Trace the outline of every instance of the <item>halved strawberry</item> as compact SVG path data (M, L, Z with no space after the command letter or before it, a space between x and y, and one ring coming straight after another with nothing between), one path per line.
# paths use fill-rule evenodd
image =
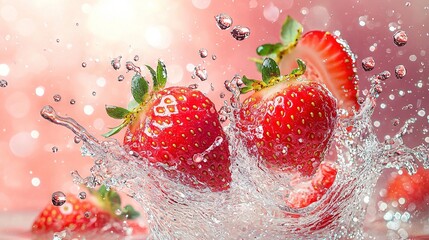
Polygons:
M35 234L51 234L55 232L60 232L66 230L75 233L108 233L113 232L122 235L129 234L123 230L123 224L125 220L134 219L138 217L139 213L135 211L133 207L128 205L123 208L121 206L121 201L119 195L113 190L108 191L103 185L97 192L93 191L91 196L85 199L81 199L69 193L66 202L60 206L55 206L51 203L46 206L37 217L32 226L32 232ZM116 213L120 210L120 214ZM138 228L135 230L142 230Z
M325 31L312 31L308 32L301 37L302 30L302 26L297 22L288 16L282 28L281 37L282 42L275 44L265 44L257 48L257 53L262 56L269 56L274 58L283 72L289 72L297 67L296 63L296 59L301 59L307 64L307 71L303 74L308 79L323 83L338 100L338 106L346 110L349 116L353 115L353 110L359 110L359 105L357 101L358 91L358 80L355 68L355 59L353 55L345 41Z
M160 60L156 71L149 67L154 83L153 92L148 90L148 84L142 76L136 74L132 81L132 94L138 105L132 110L117 107L107 106L106 109L109 115L115 118L125 119L121 125L104 136L111 136L127 125L128 127L125 135L124 144L163 170L172 178L179 178L182 183L200 189L207 187L214 191L228 190L231 178L228 141L219 120L219 115L215 109L214 103L201 92L184 87L174 87L164 88L167 78L167 73L164 65Z
M262 65L262 71L263 81L251 80L243 76L243 82L247 85L241 89L242 94L255 89L255 92L244 101L240 112L238 125L245 137L247 145L251 149L255 146L259 155L267 167L276 170L291 172L298 172L306 176L312 176L322 160L332 137L337 120L336 100L324 86L318 82L309 80L301 76L305 71L305 64L298 59L299 68L295 70L288 76L281 76L277 64L271 58L266 58Z

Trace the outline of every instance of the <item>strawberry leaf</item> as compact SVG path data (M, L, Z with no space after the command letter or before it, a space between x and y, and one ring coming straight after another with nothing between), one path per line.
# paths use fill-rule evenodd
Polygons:
M111 129L110 131L102 135L102 136L107 138L114 135L119 132L126 126L128 125L128 121L124 121L123 123L116 127L112 128Z
M167 70L165 65L163 61L162 60L158 60L158 62L156 74L157 78L156 76L157 83L155 85L155 90L158 90L164 88L166 84L167 78Z
M290 76L292 76L296 77L300 76L304 74L306 70L306 65L304 61L300 59L297 59L298 68L292 70L292 73L291 71Z
M243 84L244 82L245 87L243 87L240 89L240 93L243 94L244 94L253 90L253 83L258 80L249 79L245 76L242 77Z
M278 77L280 76L280 72L279 68L277 64L273 59L269 58L265 58L262 64L262 70L261 68L262 75L262 79L264 83L268 84L270 79L274 77Z
M151 74L154 86L155 89L155 85L157 84L157 76L156 72L151 66L147 65L146 66L150 73Z
M300 38L303 31L303 28L301 24L292 18L293 17L288 16L282 27L281 32L281 39L283 43L285 46L289 46L291 44L295 44L299 38Z
M284 46L283 45L282 43L277 43L275 44L266 44L259 46L256 50L257 54L260 56L266 56L275 53Z
M126 219L132 219L130 220L138 218L140 215L140 213L134 209L131 205L126 205L122 211L121 217L125 218Z
M137 74L132 78L131 87L131 89L133 97L135 100L137 102L141 104L144 100L149 90L149 87L147 82L141 75Z
M106 105L105 108L108 115L113 118L118 119L124 119L129 113L130 115L130 111L127 110L127 109L120 107L108 105Z

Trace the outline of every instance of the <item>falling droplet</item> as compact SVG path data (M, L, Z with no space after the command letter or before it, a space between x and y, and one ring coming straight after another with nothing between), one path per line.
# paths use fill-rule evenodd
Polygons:
M59 94L55 94L53 97L54 101L57 102L61 101L61 96Z
M63 192L59 191L52 193L52 204L55 206L62 206L66 201L66 196Z
M111 64L114 70L119 70L121 66L121 63L120 62L122 58L122 56L118 56L118 57L113 59L111 62Z
M246 27L242 26L236 26L232 29L231 34L236 40L241 41L249 37L250 35L250 29Z
M394 120L393 118L392 125L394 126L398 126L400 122L400 120L396 118Z
M74 105L76 102L74 99L71 99L70 102L70 104Z
M204 158L203 154L199 153L193 155L193 160L195 163L199 163L203 161L204 159Z
M206 58L208 56L208 52L205 48L201 48L199 51L200 57L202 58Z
M401 78L405 77L407 71L406 70L405 66L403 65L397 65L395 68L395 75L397 79L403 79Z
M197 89L198 88L198 84L191 84L187 87L190 89Z
M215 18L217 25L221 30L225 30L231 27L233 22L233 20L229 15L222 13L217 15L216 14Z
M96 92L94 90L92 93L93 96L96 96Z
M5 80L3 79L1 80L0 81L0 87L5 88L8 84L9 83Z
M86 192L80 192L78 196L79 196L79 198L83 200L84 198L85 200L87 195Z
M87 219L88 218L91 216L91 212L87 211L84 213L84 215Z
M198 77L201 81L203 81L207 80L208 76L206 69L202 67L199 65L194 68L194 75Z
M134 56L134 61L138 61L139 60L139 56L137 55Z
M80 137L76 136L74 137L74 141L76 144L80 143L81 139Z
M130 71L134 71L136 73L141 74L141 69L133 63L130 61L126 62L126 66L125 64L127 70Z
M56 39L56 42L59 43L60 41L60 39Z
M375 65L375 60L371 57L367 57L362 60L362 66L365 71L370 71L374 69Z
M224 98L225 97L225 93L221 92L219 96L221 97L219 98Z
M54 146L53 148L52 146L52 152L54 153L58 152L58 147Z
M118 81L120 81L120 82L124 80L124 76L123 75L119 75L118 77Z
M87 63L86 62L82 62L82 64L81 64L84 69L87 65Z
M407 43L408 37L406 33L404 32L406 31L399 30L401 31L397 31L393 36L394 42L397 46L403 46Z
M285 146L284 146L281 151L283 155L284 154L287 154L288 150L289 149Z
M217 56L213 54L212 56L212 60L216 60L217 58Z
M386 70L387 71L384 71L380 73L377 75L376 74L377 79L382 80L383 80L383 81L388 79L389 77L390 79L391 74L390 72Z
M406 2L405 5L405 6L409 7L407 6L411 6L411 3L410 2Z

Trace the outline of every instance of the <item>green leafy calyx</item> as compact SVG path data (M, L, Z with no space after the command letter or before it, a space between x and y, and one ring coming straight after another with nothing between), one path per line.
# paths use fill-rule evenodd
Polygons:
M110 129L110 131L102 135L105 137L109 137L121 131L125 127L134 121L133 120L137 118L138 114L151 99L155 92L162 90L165 86L167 81L167 72L166 67L162 60L159 60L155 71L151 66L145 65L149 71L151 75L153 84L152 91L150 91L148 81L144 77L137 73L133 77L131 81L131 91L133 99L128 105L127 109L120 107L108 105L107 104L105 108L108 115L113 118L118 119L123 119L123 122L118 126Z

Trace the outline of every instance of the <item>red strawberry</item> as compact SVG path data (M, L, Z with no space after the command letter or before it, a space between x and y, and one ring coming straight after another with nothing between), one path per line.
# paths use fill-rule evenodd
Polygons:
M165 67L162 62L158 62L157 72L148 66L154 80L154 89L149 94L147 82L139 75L134 76L132 85L134 98L140 105L131 111L121 108L108 106L107 111L110 116L118 118L125 118L124 122L105 136L111 135L128 125L123 144L148 159L157 166L161 165L168 175L173 178L181 176L182 183L198 188L208 187L213 191L220 191L228 189L231 179L228 141L220 123L218 114L212 101L205 96L200 91L182 87L176 87L164 88L167 78Z
M348 116L353 115L353 109L357 111L359 107L357 100L358 92L358 80L354 66L355 60L347 44L342 40L328 32L322 31L312 31L308 32L301 37L302 30L302 26L289 16L283 25L281 35L282 43L261 45L257 50L257 53L262 56L269 55L275 58L282 72L289 72L297 67L295 60L299 58L303 60L307 65L307 71L303 74L308 79L323 83L338 101L338 107L342 108L348 111Z
M32 230L33 234L49 234L66 230L76 233L104 233L112 231L124 235L126 235L121 226L125 219L132 219L138 217L139 213L134 210L129 204L123 210L120 206L120 199L118 194L112 190L108 192L103 185L96 194L90 198L82 200L73 195L69 194L65 203L60 206L56 206L49 204L44 208L33 223ZM122 210L122 215L116 215L114 212L118 210Z
M309 180L304 182L300 182L289 194L286 200L286 205L292 208L303 208L319 200L327 191L333 184L335 180L337 172L336 168L331 164L322 161L314 176Z
M386 200L391 201L396 201L401 202L398 200L402 198L406 201L398 206L405 209L412 203L415 204L417 209L424 209L428 207L429 196L429 192L428 188L429 184L429 170L422 168L418 168L417 172L411 176L405 169L403 175L397 175L390 179L387 185L387 189Z
M306 176L312 175L323 159L326 150L333 134L337 119L336 100L323 85L314 81L309 81L298 76L305 72L305 66L302 61L298 61L300 65L298 69L288 76L281 76L277 65L272 59L266 58L263 63L262 68L263 81L252 80L242 77L246 87L241 89L242 94L252 90L256 91L244 101L240 113L239 127L247 135L246 139L249 148L256 146L257 151L269 168L277 170L289 171L297 171Z

